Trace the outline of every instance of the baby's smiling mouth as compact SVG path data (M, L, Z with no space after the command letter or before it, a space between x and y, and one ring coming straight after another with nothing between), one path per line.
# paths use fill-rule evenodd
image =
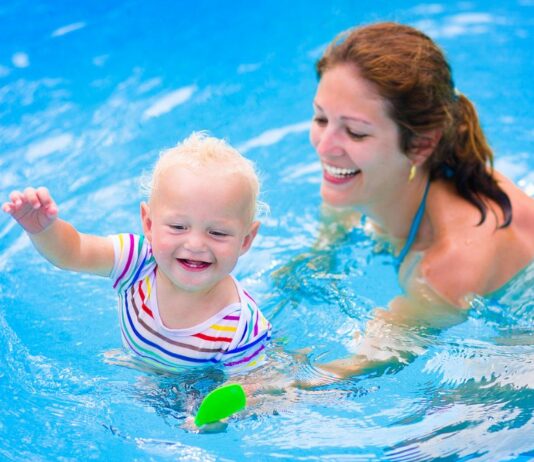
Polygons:
M178 258L177 260L181 265L181 266L190 271L201 271L209 267L212 263L208 262L195 260Z

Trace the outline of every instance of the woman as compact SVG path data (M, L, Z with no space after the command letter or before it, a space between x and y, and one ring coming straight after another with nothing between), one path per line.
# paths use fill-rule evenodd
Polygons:
M355 29L338 38L330 45L317 65L319 83L314 102L314 116L310 136L323 167L321 194L326 204L339 208L355 209L363 214L376 233L391 244L399 269L399 279L406 295L392 301L388 310L377 310L376 317L368 324L357 355L321 367L344 377L393 361L404 362L413 354L421 351L422 343L405 338L406 329L415 325L439 328L459 322L474 294L485 295L497 290L529 264L534 259L534 201L492 168L493 156L482 131L474 108L469 99L455 89L450 68L442 52L430 38L414 28L393 23L381 23Z

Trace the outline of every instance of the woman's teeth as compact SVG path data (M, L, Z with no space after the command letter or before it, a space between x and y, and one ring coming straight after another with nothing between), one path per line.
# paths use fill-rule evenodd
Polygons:
M323 164L323 166L325 170L328 174L332 176L341 178L356 175L361 170L357 169L353 169L343 168L332 166L327 164Z

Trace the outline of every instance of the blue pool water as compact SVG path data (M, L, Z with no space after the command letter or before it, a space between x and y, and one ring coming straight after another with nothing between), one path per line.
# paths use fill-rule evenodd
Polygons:
M235 273L255 295L275 327L270 366L248 380L268 380L270 373L313 373L309 363L344 356L351 347L352 331L363 328L375 306L385 306L399 291L390 256L374 254L374 243L358 229L323 253L311 251L319 223L319 166L307 137L315 79L313 66L325 45L338 31L358 23L392 19L420 27L442 44L454 68L457 87L474 101L496 154L498 167L534 196L534 86L532 82L534 2L485 0L421 3L398 1L233 1L200 0L195 2L154 1L79 2L8 0L0 4L0 202L15 188L44 184L56 195L62 215L86 232L105 234L121 231L140 231L138 180L162 148L170 147L193 130L204 129L227 139L258 164L264 183L263 199L272 207L251 252L239 263ZM121 347L113 292L106 280L57 271L39 257L19 228L5 215L0 216L0 460L242 461L255 460L524 461L534 459L534 275L528 271L497 297L477 300L466 321L433 336L427 351L398 372L343 381L313 390L299 390L286 395L266 395L218 432L200 435L183 427L203 396L225 379L217 370L195 371L173 379L110 364L105 358ZM305 347L308 355L294 355Z

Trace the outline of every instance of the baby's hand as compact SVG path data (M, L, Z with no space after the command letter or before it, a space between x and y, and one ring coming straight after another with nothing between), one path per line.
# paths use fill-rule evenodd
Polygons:
M58 209L48 190L43 187L38 188L26 188L24 192L14 191L10 194L10 202L3 203L2 210L10 214L29 234L35 234L45 230L52 224L57 217L58 213Z

